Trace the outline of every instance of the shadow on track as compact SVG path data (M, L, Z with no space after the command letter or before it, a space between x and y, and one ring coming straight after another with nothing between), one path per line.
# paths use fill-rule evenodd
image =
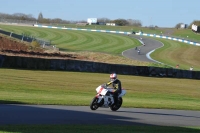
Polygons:
M59 132L68 132L68 131L72 132L76 131L76 128L83 128L83 131L87 132L94 132L92 127L96 125L98 129L97 133L105 131L105 128L111 127L106 131L112 131L117 130L114 132L118 133L118 129L115 128L121 128L120 129L124 128L123 132L129 132L135 130L142 132L150 133L155 132L171 132L176 131L181 132L196 133L200 131L200 130L196 129L184 128L186 127L160 126L151 124L147 124L142 122L133 122L134 120L138 120L137 118L103 114L95 113L98 111L91 111L89 112L85 110L74 110L78 107L73 108L73 106L70 110L65 106L51 105L47 106L37 105L33 105L15 104L0 104L0 131L7 132L19 132L23 133L42 132L53 132L51 131ZM173 115L171 114L165 114L149 113L156 115ZM145 112L129 112L132 113L145 113ZM8 101L7 101L7 103L12 103ZM70 126L67 129L66 126ZM192 117L190 116L184 116L187 117ZM115 114L115 112L112 113Z

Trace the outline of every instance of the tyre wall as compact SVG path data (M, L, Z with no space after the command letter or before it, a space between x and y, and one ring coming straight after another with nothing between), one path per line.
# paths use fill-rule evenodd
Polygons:
M112 64L103 63L84 61L67 59L69 60L53 59L34 58L26 57L10 56L0 55L0 67L3 68L21 69L38 70L44 70L65 71L70 71L83 72L104 73L110 73L115 72L119 74L126 75L148 76L155 77L163 77L178 78L199 79L200 79L200 71L178 70L180 69L164 68L155 67L139 66L126 65Z

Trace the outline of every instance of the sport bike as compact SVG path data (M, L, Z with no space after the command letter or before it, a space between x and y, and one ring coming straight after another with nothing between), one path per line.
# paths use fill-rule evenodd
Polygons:
M111 88L110 88L103 84L103 85L98 86L96 89L97 94L96 95L93 99L91 103L90 102L90 106L91 110L95 110L99 108L100 107L109 108L113 111L117 111L121 106L123 102L122 95L123 97L126 93L126 90L124 89L122 89L122 91L120 95L116 98L116 99L115 101L112 93L115 90Z

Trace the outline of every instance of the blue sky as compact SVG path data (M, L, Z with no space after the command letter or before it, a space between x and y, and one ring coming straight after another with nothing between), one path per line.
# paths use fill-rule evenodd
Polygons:
M32 14L36 19L41 11L44 18L60 18L64 20L87 20L87 18L107 18L112 20L120 18L125 19L131 19L140 20L143 26L156 25L160 27L174 27L178 23L182 23L189 24L195 20L200 20L199 12L200 0L192 0L188 1L178 0L1 0L0 9L0 13L4 13L11 14L17 13Z

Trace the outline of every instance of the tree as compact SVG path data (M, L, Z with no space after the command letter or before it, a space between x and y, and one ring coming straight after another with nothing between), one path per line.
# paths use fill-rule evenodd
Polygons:
M38 22L42 23L43 21L43 16L41 12L40 12L38 16Z
M98 18L98 22L110 23L111 20L107 18Z
M141 21L139 20L127 19L128 25L132 26L141 27L142 25Z
M175 28L177 29L181 27L182 26L180 25L184 23L179 23L177 24L176 24Z
M50 21L53 23L62 23L62 19L58 18L55 18Z
M198 26L200 26L200 20L194 20L189 26L188 28L191 28L192 26L192 24L194 24Z
M47 23L45 24L49 23L48 24L52 21L51 20L47 18L43 18L40 23Z
M117 19L113 21L115 22L114 23L119 26L124 26L128 25L128 24L127 20L123 19Z
M8 19L5 21L12 22L14 20L21 20L19 21L21 22L25 22L26 20L29 21L34 21L35 24L35 21L39 21L37 22L42 23L59 24L68 24L72 23L70 24L81 23L86 23L86 20L78 20L80 21L76 20L77 21L69 20L63 20L60 18L54 18L52 19L48 18L44 18L42 12L40 12L38 16L38 18L34 18L34 16L30 14L19 13L15 13L10 15L11 14L1 13L0 14L0 18L6 20L4 19ZM120 19L112 20L108 18L102 17L104 18L98 18L98 22L105 23L115 23L116 25L123 26L128 26L126 25L141 27L142 25L140 20L126 19L128 20L122 19ZM16 21L18 22L20 22L18 21Z

